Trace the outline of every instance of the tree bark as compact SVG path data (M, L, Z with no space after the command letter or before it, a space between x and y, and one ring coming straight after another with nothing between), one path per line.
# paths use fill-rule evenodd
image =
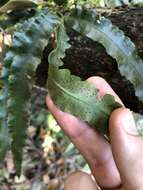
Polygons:
M106 79L125 104L128 107L134 111L138 112L143 113L143 104L137 100L139 99L135 95L134 89L132 84L123 77L118 70L117 64L115 60L107 54L103 46L99 44L94 42L86 37L83 37L71 29L67 28L67 32L70 37L70 42L72 46L67 52L64 60L65 66L63 67L69 68L73 74L80 76L82 79L86 79L91 76L100 76ZM143 59L143 8L130 8L124 7L126 8L114 9L115 10L107 9L97 9L98 13L108 18L117 26L124 31L125 34L130 37L135 44L137 48L139 54ZM45 84L47 76L47 64L48 60L47 59L48 55L51 49L49 45L45 50L43 56L42 62L37 71L38 83L41 85Z

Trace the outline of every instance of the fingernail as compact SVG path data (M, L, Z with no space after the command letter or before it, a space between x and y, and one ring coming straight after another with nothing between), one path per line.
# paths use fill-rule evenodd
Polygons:
M133 135L138 135L138 133L134 119L132 113L129 109L126 109L125 112L124 117L122 117L122 121L121 122L124 128L124 129L128 134Z

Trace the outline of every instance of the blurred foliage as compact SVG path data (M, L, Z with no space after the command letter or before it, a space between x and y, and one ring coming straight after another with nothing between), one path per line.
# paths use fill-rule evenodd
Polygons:
M47 109L42 106L36 105L36 110L34 103L31 115L31 122L29 127L27 131L28 137L24 151L24 158L22 166L22 173L20 178L17 177L15 171L12 159L11 153L9 152L5 161L5 166L0 168L0 186L2 190L8 189L23 190L59 190L63 189L63 183L65 179L69 172L79 169L86 172L90 172L90 170L84 159L75 147L65 135L51 114L47 110Z
M66 0L54 0L55 3L60 6L63 5L63 6L67 5L68 1Z
M78 4L89 6L89 7L94 5L95 6L100 6L104 5L104 0L78 0L77 3Z
M0 6L1 6L8 2L10 0L1 0L0 2Z
M65 135L64 133L59 126L54 118L51 114L47 112L47 109L43 108L42 108L39 113L38 109L35 113L35 109L33 109L31 120L31 125L34 126L34 127L37 132L35 132L35 136L31 135L33 136L38 147L39 147L39 138L42 139L43 139L42 142L41 147L42 147L44 152L45 152L46 157L52 155L53 147L52 149L53 144L58 143L59 146L62 152L62 156L63 156L67 159L70 157L75 157L75 167L78 168L79 168L87 172L89 172L89 167L87 167L87 165L85 161L78 151L75 147ZM32 132L34 130L31 130L31 134ZM38 140L38 144L37 142Z
M35 7L37 5L36 1L32 0L9 0L8 2L1 7L0 8L0 13L5 13L9 11L15 10L28 8L33 7Z

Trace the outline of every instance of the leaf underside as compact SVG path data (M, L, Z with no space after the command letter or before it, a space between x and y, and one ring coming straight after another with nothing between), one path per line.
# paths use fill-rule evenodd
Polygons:
M80 78L70 74L69 70L65 69L59 69L53 66L50 66L49 71L49 76L48 87L50 95L55 103L60 107L60 109L66 112L73 114L73 115L78 117L83 121L84 121L88 122L91 126L95 126L102 134L107 134L108 132L108 120L111 113L114 109L121 107L116 101L115 103L114 97L110 95L106 95L101 99L100 100L97 96L97 90L95 86L85 81L81 81L81 79Z
M70 16L66 18L66 23L71 27L78 32L83 35L85 35L91 39L100 43L105 47L108 54L114 58L115 58L118 64L119 69L122 75L126 77L134 86L136 95L139 99L139 100L143 101L143 74L142 76L143 70L143 62L139 56L137 54L135 46L128 37L125 36L124 33L115 26L112 25L111 21L102 17L102 18L97 17L95 12L90 10L87 10L75 9ZM139 114L133 113L136 123L136 125L140 135L143 136L143 116Z
M69 48L68 41L69 40L67 35L66 34L64 29L64 25L61 24L57 30L56 33L56 37L57 45L55 49L49 56L49 60L50 66L49 64L48 83L48 87L50 95L55 103L59 106L62 111L68 112L78 117L82 120L87 122L93 126L94 126L103 134L107 134L108 132L108 120L110 115L113 110L121 106L119 103L115 102L114 97L110 95L106 95L102 98L98 98L98 92L95 86L85 81L80 81L82 80L78 77L70 74L70 71L67 69L59 69L59 67L63 64L62 60L60 59L64 57L63 49L65 51Z
M14 156L14 160L16 168L17 174L20 175L21 166L22 158L22 150L24 145L26 134L26 129L28 125L29 120L28 119L30 107L30 102L31 92L34 80L34 76L37 66L40 64L43 50L48 43L50 37L52 32L59 21L59 17L47 11L43 11L42 13L40 12L35 16L26 21L18 27L18 31L14 33L12 45L10 49L6 55L4 62L4 68L9 69L9 76L7 81L8 83L8 93L9 95L7 99L8 117L8 122L10 133L12 137L12 143L11 148ZM7 117L4 119L7 120Z
M114 99L112 95L106 95L102 98L98 99L98 92L95 86L84 81L83 81L78 77L70 74L70 71L67 69L59 69L60 66L63 65L61 58L63 58L63 52L61 53L61 49L64 49L64 51L70 47L67 45L68 39L62 25L61 28L57 30L56 37L57 45L55 49L49 56L49 64L48 86L49 92L51 96L54 101L63 111L68 112L80 118L81 120L86 121L97 129L103 134L108 134L108 120L110 115L113 110L121 106ZM101 21L97 22L97 16L95 12L88 11L84 12L77 10L75 18L69 17L66 21L73 25L73 29L103 44L106 48L109 54L115 58L119 63L120 70L125 74L128 75L125 71L129 72L128 69L132 69L132 71L127 79L131 78L131 80L136 86L137 93L141 100L142 97L142 82L138 76L138 75L142 76L140 70L142 67L142 62L140 58L136 55L135 48L132 42L126 37L123 34L118 28L112 26L111 22L105 19L103 19L104 22ZM143 127L139 124L143 123L143 118L141 115L137 115L140 117L136 117L136 122L138 130L140 135L143 135L142 131ZM94 26L95 24L99 27L94 31L93 21L94 19ZM62 46L60 48L60 44L61 40L63 42ZM130 57L132 61L130 66L129 63ZM77 20L81 16L83 20ZM135 63L135 67L131 68ZM86 19L86 18L88 18L88 23ZM101 30L103 26L103 31ZM105 34L107 30L107 35ZM96 38L94 37L96 33ZM65 42L65 47L64 44L64 40ZM90 21L92 24L91 26ZM136 80L136 82L133 81Z

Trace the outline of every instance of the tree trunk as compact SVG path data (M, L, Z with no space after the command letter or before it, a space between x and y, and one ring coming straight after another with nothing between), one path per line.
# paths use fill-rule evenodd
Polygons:
M107 54L103 46L99 44L94 42L86 37L83 37L71 29L67 28L68 35L70 36L70 41L72 48L68 50L66 54L66 58L64 59L65 67L70 69L72 73L79 76L83 79L86 79L91 76L100 76L106 79L115 91L123 101L125 105L134 111L138 112L143 113L143 105L135 96L133 85L122 76L118 70L117 64L115 60ZM143 8L123 8L119 9L113 9L115 10L107 9L97 9L98 13L108 18L117 26L124 31L125 34L130 37L135 44L137 48L139 54L143 59ZM51 50L50 45L45 50L43 56L42 62L37 71L38 82L40 85L44 85L47 77L47 60L48 54Z

